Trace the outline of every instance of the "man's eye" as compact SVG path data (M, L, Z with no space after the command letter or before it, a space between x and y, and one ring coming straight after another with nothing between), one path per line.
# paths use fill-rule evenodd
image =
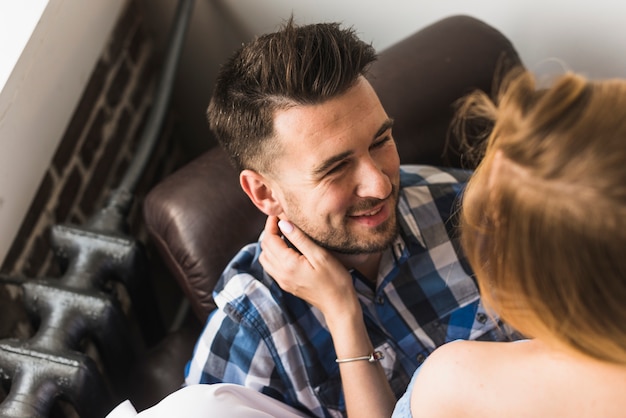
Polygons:
M331 168L327 173L327 175L331 175L339 172L343 170L347 165L347 163L346 162L342 162Z
M371 145L371 148L376 149L374 148L379 148L386 144L391 140L391 136L388 135L388 136L383 137L383 138L376 142Z

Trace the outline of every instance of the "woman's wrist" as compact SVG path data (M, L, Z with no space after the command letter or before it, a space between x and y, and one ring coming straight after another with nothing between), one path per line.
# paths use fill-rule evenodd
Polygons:
M358 315L344 316L337 318L327 323L332 336L336 354L338 359L347 358L353 358L357 357L370 356L374 351L365 326L362 314L360 311Z
M352 304L346 304L344 298L344 304L339 308L336 303L333 307L333 311L324 313L325 320L331 334L338 333L343 333L345 332L350 333L357 329L361 328L365 329L362 310L360 305L355 297L355 302Z

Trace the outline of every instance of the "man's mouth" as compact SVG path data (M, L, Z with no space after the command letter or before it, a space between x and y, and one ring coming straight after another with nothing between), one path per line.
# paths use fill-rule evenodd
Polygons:
M388 207L384 202L376 207L368 210L350 215L349 218L353 221L363 226L370 227L375 227L381 224L387 220L390 212L387 208Z
M384 205L380 205L379 207L367 212L361 213L362 214L349 215L352 217L364 217L373 216L377 214L383 209Z

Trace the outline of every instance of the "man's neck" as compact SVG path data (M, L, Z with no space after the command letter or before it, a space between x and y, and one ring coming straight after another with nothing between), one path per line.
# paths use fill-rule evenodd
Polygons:
M377 280L380 261L382 256L382 252L370 254L342 254L334 253L337 259L348 269L355 269L371 282L375 284Z

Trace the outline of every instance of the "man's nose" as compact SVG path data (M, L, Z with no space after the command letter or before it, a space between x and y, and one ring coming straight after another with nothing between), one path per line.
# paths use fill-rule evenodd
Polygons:
M377 163L373 159L369 159L362 162L357 173L357 185L356 192L357 196L364 198L372 198L383 199L389 196L392 189L392 185L389 177Z

